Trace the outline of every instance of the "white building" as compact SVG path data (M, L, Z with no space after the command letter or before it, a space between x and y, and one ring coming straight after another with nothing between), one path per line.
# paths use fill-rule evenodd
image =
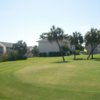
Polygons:
M94 52L95 54L99 54L100 52L100 44L95 48ZM86 47L89 54L91 50L91 46L89 45L87 46Z
M11 49L13 45L13 43L4 42L0 42L0 55L8 53Z
M38 43L39 47L38 45L39 51L40 53L44 53L55 52L59 52L59 48L56 42L54 41L51 42L46 39L42 39L44 40L39 40ZM63 40L65 41L61 42L60 43L61 46L66 46L67 45L70 50L72 51L76 50L75 49L74 45L70 45L70 42L68 41ZM95 55L96 54L100 53L100 43L94 51ZM91 48L90 46L85 47L87 48L88 54L90 52Z
M54 41L51 42L46 39L42 39L44 40L40 40L38 41L39 47L38 45L39 51L40 53L44 53L55 52L59 52L59 48L57 43ZM61 46L69 46L67 47L71 48L70 43L68 41L64 40L65 41L59 42Z
M10 52L14 43L2 42L0 42L0 55L6 54ZM32 56L32 51L33 47L29 46L27 48L27 56L30 57Z

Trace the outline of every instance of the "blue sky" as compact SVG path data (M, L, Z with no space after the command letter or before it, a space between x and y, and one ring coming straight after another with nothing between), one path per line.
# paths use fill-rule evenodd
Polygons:
M40 34L41 34L44 32L48 32L52 25L55 25L56 27L60 27L64 30L66 34L72 34L72 32L77 31L81 32L84 35L91 27L100 28L100 0L0 0L0 41L13 42L17 42L18 40L22 40L26 42L27 44L32 46L36 44L39 39Z

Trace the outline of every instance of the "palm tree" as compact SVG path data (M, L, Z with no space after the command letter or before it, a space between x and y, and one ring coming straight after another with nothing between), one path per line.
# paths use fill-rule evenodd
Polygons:
M66 36L68 35L64 35L64 31L60 28L59 27L55 28L55 26L51 26L53 27L49 30L51 31L47 33L42 33L44 34L40 35L40 38L45 39L45 38L49 40L50 42L55 41L57 44L59 48L59 52L60 50L62 57L64 63L65 61L65 60L62 47L61 48L60 41L61 43L63 39L68 37Z
M80 45L80 48L83 42L83 37L80 32L73 32L73 35L70 35L69 38L71 45L75 46L74 47L74 53L73 51L74 55L74 61L76 58L76 53L77 47L79 47Z
M85 38L86 45L90 46L88 45L90 45L91 49L89 54L87 58L88 60L90 58L90 54L92 59L93 59L93 54L95 49L100 42L100 31L95 28L91 28L91 30L86 33Z

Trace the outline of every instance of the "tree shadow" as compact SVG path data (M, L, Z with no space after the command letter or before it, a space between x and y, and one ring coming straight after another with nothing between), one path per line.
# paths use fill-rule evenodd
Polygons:
M61 61L57 61L55 62L51 62L54 63L59 63L60 64L65 63L69 63L71 61L64 61L66 62Z
M73 59L77 61L78 60L88 60L85 58L75 58L77 59Z
M91 60L97 61L100 61L100 58L95 58Z

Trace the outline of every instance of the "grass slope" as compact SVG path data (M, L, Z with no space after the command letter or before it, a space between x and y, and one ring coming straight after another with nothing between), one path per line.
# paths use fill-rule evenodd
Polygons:
M78 60L74 61L72 60L73 58L71 55L70 57L66 57L66 60L68 60L66 63L62 63L61 60L63 60L59 57L55 57L48 58L50 57L44 58L33 58L23 61L8 62L0 63L0 100L100 100L100 59L90 60ZM100 58L100 55L95 55L96 58ZM87 56L81 56L84 58ZM82 57L80 56L79 56L80 58Z

